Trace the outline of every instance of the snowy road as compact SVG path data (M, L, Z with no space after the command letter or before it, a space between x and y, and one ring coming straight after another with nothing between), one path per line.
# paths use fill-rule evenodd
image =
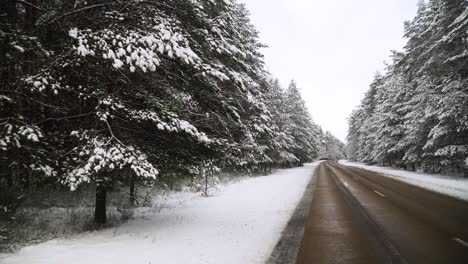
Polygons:
M468 203L460 200L409 184L403 181L361 169L343 166L336 162L327 162L320 165L315 192L303 241L297 263L454 263L468 263L468 227Z
M105 264L117 264L130 263L141 264L158 263L173 264L182 263L186 264L211 263L237 264L264 263L270 255L282 232L300 200L308 183L311 181L316 164L308 164L303 167L278 171L269 176L252 178L226 187L212 197L199 197L178 208L167 210L155 215L150 221L132 221L120 227L82 235L74 239L66 240L56 240L24 248L17 253L0 256L0 264L64 264L94 263Z

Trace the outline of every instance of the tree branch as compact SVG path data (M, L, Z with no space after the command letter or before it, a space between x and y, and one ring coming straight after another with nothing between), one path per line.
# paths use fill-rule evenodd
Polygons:
M43 9L35 5L34 5L31 3L21 0L16 0L16 2L21 4L29 6L35 8L37 10L42 11L40 12L44 12L47 11Z
M126 145L121 142L115 135L113 132L113 131L108 121L106 120L104 120L107 126L112 138L116 140L117 142L126 147Z
M81 114L77 115L64 117L60 118L48 118L36 123L36 124L40 124L51 120L58 121L70 119L78 118L82 117L87 116L94 113L95 112L91 112L89 113Z
M99 8L112 5L112 3L105 3L103 4L98 4L90 6L89 6L72 11L68 12L57 18L52 20L50 23L54 23L68 16L73 15L77 13L78 13L90 10L91 9Z
M146 4L147 4L159 6L163 6L171 9L176 10L176 8L172 6L165 4L164 4L159 1L147 1L149 0L145 1L144 0L139 2L139 3Z

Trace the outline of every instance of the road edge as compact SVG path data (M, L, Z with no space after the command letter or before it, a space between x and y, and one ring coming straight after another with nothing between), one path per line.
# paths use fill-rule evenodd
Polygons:
M265 263L268 264L275 264L296 263L296 261L304 235L305 227L308 217L313 198L313 194L315 187L319 165L314 168L312 172L311 177L305 189L302 197L295 209L284 230L282 231L281 236L274 248L268 259Z

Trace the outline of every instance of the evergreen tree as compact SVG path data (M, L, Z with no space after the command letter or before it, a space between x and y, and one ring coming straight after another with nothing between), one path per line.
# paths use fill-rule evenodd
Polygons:
M288 122L285 128L285 132L290 134L294 141L292 148L292 152L299 160L300 164L309 161L318 154L319 137L318 126L314 124L303 99L302 98L299 90L294 81L292 81L286 91L286 99L285 97L286 105L286 114Z
M346 157L345 148L345 144L338 139L334 136L328 131L325 133L322 132L320 145L318 157L322 159L338 160L345 159Z
M25 189L60 183L75 191L83 185L96 186L96 200L95 223L106 222L106 205L107 191L122 187L129 188L131 204L135 199L135 184L153 184L157 180L172 184L187 171L191 172L205 164L227 170L257 173L273 166L297 165L315 158L319 134L316 126L312 121L298 90L292 86L286 93L277 85L272 83L265 69L257 31L251 23L245 6L234 1L167 0L161 1L9 1L0 3L0 111L0 186L19 187Z
M418 166L425 170L434 172L451 171L467 171L468 142L467 115L468 111L467 71L468 67L466 58L468 51L466 26L468 25L468 3L464 1L431 0L427 2L420 1L417 13L413 20L405 23L405 35L408 40L403 53L395 53L394 60L378 85L374 82L358 110L353 113L350 119L349 144L348 149L351 158L365 162L386 163L414 169Z

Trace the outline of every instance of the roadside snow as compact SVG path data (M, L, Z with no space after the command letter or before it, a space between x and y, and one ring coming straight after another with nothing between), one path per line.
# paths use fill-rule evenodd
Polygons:
M280 236L302 195L318 162L299 168L280 170L269 176L251 178L225 187L212 197L198 197L178 207L160 212L147 220L135 220L116 228L85 234L71 240L54 240L25 248L14 254L0 255L0 263L7 264L27 263L50 264L107 263L111 264L130 263L140 264L173 263L222 263L226 264L251 263L262 263L266 261Z
M413 185L457 198L468 201L468 179L457 178L446 176L426 174L402 170L386 167L374 166L370 166L345 160L340 160L339 163L343 165L357 167L383 174L385 176L397 179Z

